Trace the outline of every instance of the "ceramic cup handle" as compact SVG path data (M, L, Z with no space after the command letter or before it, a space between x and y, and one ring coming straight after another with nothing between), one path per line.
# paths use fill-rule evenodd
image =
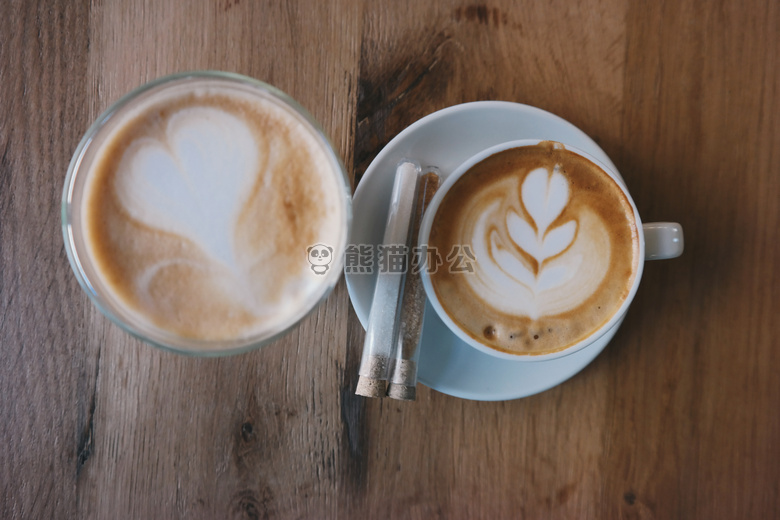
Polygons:
M654 260L676 258L682 254L684 246L684 239L682 226L678 223L668 222L658 222L643 224L643 229L645 241L645 260Z

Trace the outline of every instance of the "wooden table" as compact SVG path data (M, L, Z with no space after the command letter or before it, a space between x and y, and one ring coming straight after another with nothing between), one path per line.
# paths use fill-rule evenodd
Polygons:
M454 1L303 1L199 0L191 2L3 0L0 13L0 518L552 518L765 519L780 516L780 249L780 5L775 0L643 2L624 0L465 3ZM683 258L646 265L642 286L621 330L604 352L581 373L556 388L528 398L504 402L468 402L422 387L415 403L366 399L353 395L363 337L343 280L327 302L287 337L257 352L221 359L196 359L164 353L133 339L102 317L79 287L66 259L60 229L60 196L69 159L83 132L102 110L129 89L168 72L207 68L235 71L275 84L305 105L329 132L356 185L378 151L407 125L436 110L466 101L496 99L530 104L558 114L588 132L618 165L645 220L677 220L685 226L687 244Z

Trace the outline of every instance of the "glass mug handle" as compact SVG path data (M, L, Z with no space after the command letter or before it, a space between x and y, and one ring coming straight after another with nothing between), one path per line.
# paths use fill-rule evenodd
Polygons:
M657 222L653 223L643 224L643 230L645 241L645 260L655 260L676 258L682 254L684 247L684 239L682 226L678 223L668 222Z

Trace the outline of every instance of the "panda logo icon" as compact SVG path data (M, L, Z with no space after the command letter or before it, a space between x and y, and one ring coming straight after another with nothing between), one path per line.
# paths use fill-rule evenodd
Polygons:
M332 258L333 248L323 244L316 244L307 248L307 258L311 266L312 271L316 274L323 275L328 271Z

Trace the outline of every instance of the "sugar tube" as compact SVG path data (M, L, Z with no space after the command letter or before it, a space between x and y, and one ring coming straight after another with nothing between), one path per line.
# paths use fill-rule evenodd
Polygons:
M359 376L355 394L369 397L382 397L386 396L390 365L390 360L394 357L396 344L399 307L401 303L405 272L408 264L397 268L390 264L388 255L397 249L396 256L402 254L405 263L408 256L408 236L414 211L420 167L417 163L410 161L402 161L397 167L385 231L380 253L380 261L384 264L379 266L376 284L368 322L359 372Z
M390 362L390 376L386 395L394 399L410 401L416 400L417 369L420 352L419 344L421 339L424 316L427 299L419 272L427 266L427 258L422 258L422 252L413 246L410 251L409 266L404 283L396 343L395 355ZM415 244L419 233L422 219L429 204L440 183L439 173L434 167L419 178L414 215L410 227L411 244Z

